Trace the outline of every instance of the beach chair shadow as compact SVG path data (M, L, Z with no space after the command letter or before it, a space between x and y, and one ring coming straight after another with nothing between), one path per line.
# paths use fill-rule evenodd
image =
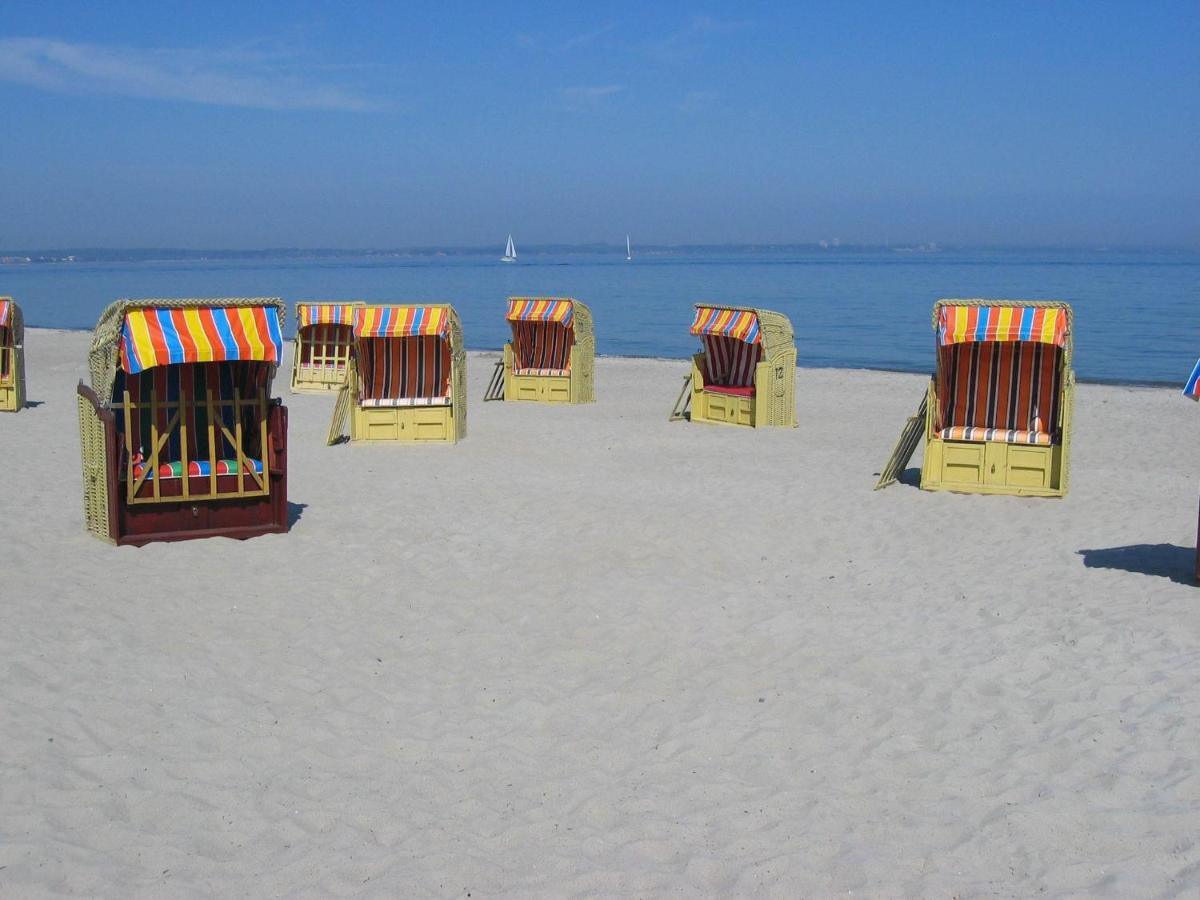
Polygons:
M309 504L287 501L287 522L289 531L297 524L302 517L305 510Z
M1076 552L1083 558L1084 567L1115 569L1141 574L1168 578L1176 583L1194 585L1195 549L1168 544L1136 544L1117 547L1097 549L1082 549Z

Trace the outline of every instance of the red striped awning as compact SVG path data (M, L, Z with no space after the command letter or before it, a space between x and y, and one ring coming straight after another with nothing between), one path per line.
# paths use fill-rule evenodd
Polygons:
M945 305L939 309L938 343L943 346L961 343L990 341L1009 342L1031 342L1049 344L1061 347L1065 344L1068 313L1066 309L1053 307Z
M184 363L244 360L278 363L282 355L282 338L278 312L274 307L262 306L231 307L146 308L127 310L122 327L120 349L120 364L126 373L135 374L153 367Z
M718 307L697 306L695 316L690 331L693 335L720 335L737 339L749 343L761 343L761 337L757 315L753 311Z
M449 308L442 306L372 306L360 307L356 310L355 323L355 336L360 337L401 337L425 335L446 338L449 332Z
M356 306L352 304L322 303L297 303L297 310L298 327L303 328L311 325L326 324L353 324Z
M12 316L12 310L13 304L11 298L0 298L0 327L7 327L11 324Z
M561 298L515 298L509 298L506 317L507 321L541 321L556 322L569 327L573 318L573 300Z

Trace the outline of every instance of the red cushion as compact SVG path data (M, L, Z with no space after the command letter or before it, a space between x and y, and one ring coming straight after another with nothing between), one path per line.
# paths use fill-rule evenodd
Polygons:
M703 388L705 392L724 394L736 396L750 397L754 395L754 386L748 386L741 387L737 386L731 386L709 385L705 384Z

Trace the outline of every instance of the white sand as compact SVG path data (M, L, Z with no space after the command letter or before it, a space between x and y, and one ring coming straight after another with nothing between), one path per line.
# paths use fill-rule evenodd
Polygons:
M1172 390L1081 386L1070 496L1062 501L924 493L905 483L875 494L872 483L925 384L921 376L801 369L799 429L754 431L666 422L685 364L605 359L597 363L597 405L570 409L479 402L494 355L470 355L470 436L457 447L324 447L331 399L290 396L290 499L303 508L290 534L240 542L218 539L116 550L84 533L73 385L84 372L88 334L31 330L26 338L32 410L0 419L3 626L0 641L0 895L207 896L929 896L1195 896L1200 889L1200 592L1188 582L1195 536L1200 412Z

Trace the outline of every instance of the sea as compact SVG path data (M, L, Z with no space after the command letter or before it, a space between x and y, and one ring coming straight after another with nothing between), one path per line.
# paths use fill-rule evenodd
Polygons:
M452 302L461 316L468 349L498 350L506 340L505 299L510 296L569 296L588 303L594 316L599 354L684 359L697 348L688 330L697 301L755 306L783 312L793 321L801 366L929 372L935 360L931 308L938 298L1058 299L1074 308L1075 366L1079 380L1120 383L1182 385L1200 354L1200 253L1060 250L898 252L837 250L747 252L651 252L627 261L623 252L523 254L516 263L501 263L497 254L97 263L21 263L0 265L0 292L19 301L28 326L91 330L106 304L124 297L280 297L289 302L288 335L294 323L293 303L304 300L358 300L388 302Z

